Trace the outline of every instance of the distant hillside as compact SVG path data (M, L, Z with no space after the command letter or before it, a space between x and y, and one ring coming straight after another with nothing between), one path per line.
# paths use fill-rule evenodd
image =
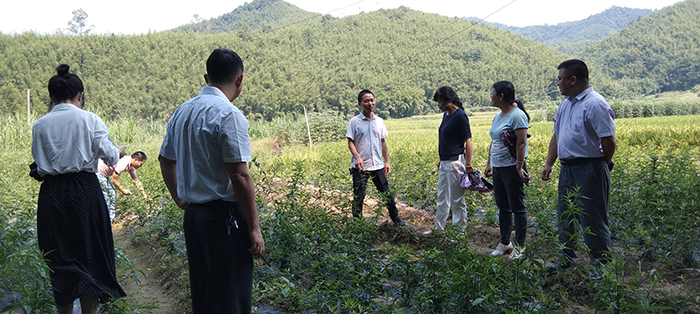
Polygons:
M636 9L615 6L582 20L562 23L554 25L544 25L521 27L514 27L496 23L491 24L505 30L521 35L559 50L570 55L575 55L582 51L589 45L606 37L610 34L618 31L632 22L650 14L653 11L649 9Z
M235 103L250 119L272 119L279 116L300 114L302 104L310 111L330 110L346 114L356 114L358 110L356 98L359 91L366 88L374 91L377 98L376 112L383 117L397 118L440 112L432 97L435 90L442 85L454 86L466 107L489 105L491 84L507 79L514 83L519 97L526 101L561 99L555 83L556 65L567 58L564 54L523 37L488 26L468 21L401 8L370 12L339 19L320 19L309 24L296 24L270 32L250 31L245 35L238 33L196 34L170 31L136 36L62 36L27 34L0 37L0 113L21 113L26 107L26 90L32 91L32 112L45 112L49 99L45 88L55 66L62 62L70 64L86 84L86 106L109 119L117 117L166 118L184 101L196 95L202 85L206 58L213 49L222 46L232 48L240 54L245 64L244 90ZM598 72L593 74L597 89L606 94L612 83Z
M282 0L255 0L251 2L242 5L231 12L210 20L195 21L195 23L183 25L172 30L175 31L194 32L203 33L236 32L246 27L250 29L267 31L296 24L306 24L320 21L321 14L308 12ZM324 18L332 18L329 15Z
M596 65L604 72L628 89L638 93L651 94L660 92L689 90L700 83L700 0L687 0L654 12L646 17L624 28L618 33L613 34L598 43L587 48L581 55L586 60Z

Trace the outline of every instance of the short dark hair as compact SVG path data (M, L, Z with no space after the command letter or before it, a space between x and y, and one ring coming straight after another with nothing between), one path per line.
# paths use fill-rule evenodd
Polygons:
M76 74L70 73L70 66L66 64L60 64L56 69L57 74L52 77L49 81L48 87L49 93L56 105L62 101L73 99L79 93L84 91L84 86L82 81Z
M366 89L363 89L358 95L358 103L362 102L362 99L365 94L371 94L373 97L374 95L370 90Z
M145 153L141 151L135 151L131 156L131 158L137 159L139 161L146 161L147 159L147 157Z
M229 83L233 81L242 73L244 68L242 60L233 50L220 48L214 50L207 59L206 64L208 79L210 83Z
M449 103L451 102L459 108L463 109L462 103L455 90L449 86L443 86L438 88L434 95L433 100L436 101L441 100Z
M589 82L589 72L587 66L583 61L576 59L573 59L562 62L556 69L564 69L567 75L575 76L579 80L585 83Z

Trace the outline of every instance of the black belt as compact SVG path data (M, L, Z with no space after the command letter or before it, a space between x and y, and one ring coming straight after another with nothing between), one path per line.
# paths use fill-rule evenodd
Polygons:
M560 159L561 165L565 166L569 166L577 164L596 161L605 161L605 157L598 157L594 158L572 158Z

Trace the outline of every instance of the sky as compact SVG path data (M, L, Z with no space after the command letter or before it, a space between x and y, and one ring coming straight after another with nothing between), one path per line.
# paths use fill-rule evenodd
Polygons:
M89 0L7 0L1 4L0 32L4 34L20 34L24 32L33 32L41 34L51 34L60 29L65 29L73 16L71 12L80 8L88 14L87 25L93 25L93 33L130 35L164 31L193 21L195 14L204 19L215 18L232 11L250 0L167 1L163 0L129 0L111 1ZM340 17L378 10L396 8L402 5L411 9L453 17L476 17L510 26L553 25L564 22L580 20L601 12L613 6L657 10L681 1L677 0L596 0L580 1L550 0L362 0L285 0L307 11Z

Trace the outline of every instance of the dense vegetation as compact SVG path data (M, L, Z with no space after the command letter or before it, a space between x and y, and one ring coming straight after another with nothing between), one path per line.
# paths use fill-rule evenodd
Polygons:
M323 15L305 11L291 4L281 0L256 0L240 6L233 11L209 20L198 20L193 23L177 27L172 31L179 31L203 33L236 32L240 31L242 35L254 30L260 30L264 32L270 32L274 29L282 28L294 24L308 24L319 21Z
M613 6L611 8L582 20L569 22L560 23L555 25L540 25L521 27L517 27L496 23L491 23L493 25L542 43L570 55L575 55L581 52L588 46L627 26L633 21L637 20L651 13L651 9L637 9Z
M588 48L580 55L585 59L628 89L644 95L668 91L689 90L700 83L700 23L700 0L687 0L652 13L600 42Z
M245 59L245 92L235 103L250 118L270 119L290 113L300 113L302 104L312 111L330 110L342 113L357 112L356 95L363 88L374 90L378 100L377 112L382 116L396 118L438 111L430 100L435 89L442 85L453 85L467 104L488 105L490 85L495 81L507 79L515 83L523 100L553 99L558 93L555 83L556 65L567 57L557 51L489 26L477 25L469 21L399 8L360 14L342 19L326 19L309 26L295 25L270 33L252 32L242 37L240 33L193 34L167 32L137 36L42 36L29 33L14 36L0 35L0 107L3 112L23 112L26 88L31 89L33 112L43 112L48 99L45 85L58 62L67 62L83 79L87 87L86 102L107 119L117 116L161 119L169 116L180 103L196 94L203 82L204 62L211 50L220 46L234 48ZM597 75L598 88L604 91L618 91L605 86L615 84Z
M494 205L489 194L468 193L471 227L466 232L449 227L446 237L426 238L415 235L414 227L397 228L385 222L385 209L367 205L365 221L357 222L348 217L351 185L347 169L349 158L346 142L329 139L312 147L289 146L271 155L270 141L261 138L253 142L254 161L250 166L255 180L269 266L260 261L255 270L255 304L267 304L295 314L307 310L317 313L584 313L693 313L698 311L698 240L695 232L700 226L697 192L700 188L698 161L700 130L699 116L618 119L616 166L613 172L610 217L615 259L606 280L586 283L587 267L583 260L576 269L556 275L545 275L545 262L554 260L557 248L556 231L553 226L556 183L536 179L525 189L531 235L525 260L511 262L478 254L472 246L478 226L498 224ZM31 123L15 117L1 118L0 146L11 148L0 150L0 296L9 294L11 303L30 313L50 313L52 307L47 272L36 246L35 228L36 202L39 184L27 175ZM187 312L187 269L182 236L182 211L173 204L163 184L157 162L147 162L138 173L151 200L122 196L118 200L118 214L128 220L126 232L156 264L152 268L175 292L170 295L181 298L184 309L168 311L172 313ZM440 115L387 120L392 171L389 180L400 199L413 206L431 211L436 198L437 174L433 167L437 159L437 130ZM164 121L136 123L124 120L108 122L113 140L156 157L164 130ZM551 130L551 122L532 122L528 166L535 175L543 165ZM488 131L494 112L472 114L476 167L483 170L488 144ZM147 309L135 310L145 301L127 299L109 313L148 313ZM481 244L493 248L498 242L497 231L490 242ZM136 257L121 258L120 268ZM332 120L328 133L338 133ZM128 271L120 275L120 279L128 280ZM133 183L127 179L123 183L128 189Z

